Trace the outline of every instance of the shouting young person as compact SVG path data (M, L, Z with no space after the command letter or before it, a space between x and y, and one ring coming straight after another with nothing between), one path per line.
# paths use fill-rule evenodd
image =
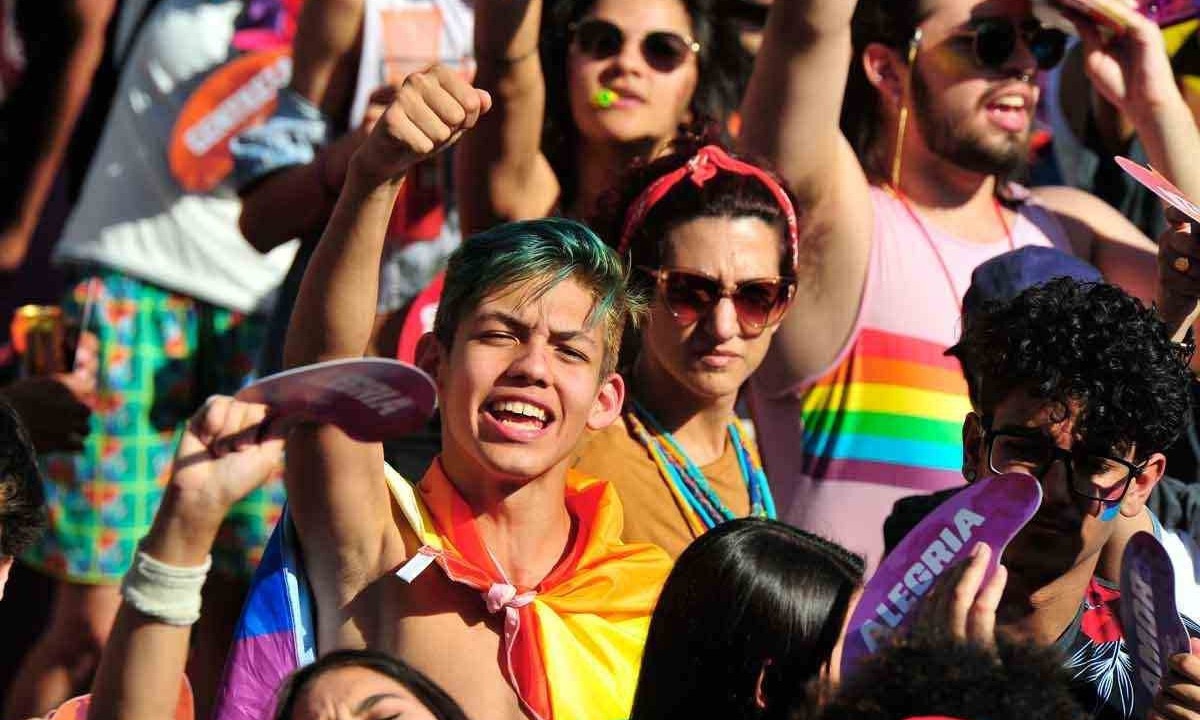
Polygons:
M451 259L433 333L424 338L417 356L438 385L444 452L415 487L385 470L381 445L356 442L331 425L294 430L287 445L289 499L316 605L318 652L364 646L392 653L431 676L475 718L613 718L628 714L650 612L670 562L659 548L621 543L621 503L608 483L570 470L574 450L585 428L601 429L619 417L626 389L615 368L622 329L639 301L627 294L622 263L595 235L576 222L547 220L501 226L467 240ZM289 365L363 355L370 336L378 271L389 213L407 168L456 141L490 107L490 98L444 67L410 76L351 164L348 182L303 283L286 350Z

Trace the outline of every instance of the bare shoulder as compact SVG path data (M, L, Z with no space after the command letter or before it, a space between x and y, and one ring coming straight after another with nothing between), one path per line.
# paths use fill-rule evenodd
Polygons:
M1104 201L1092 194L1074 187L1064 186L1043 186L1030 189L1033 197L1038 203L1057 214L1072 216L1085 216L1091 212L1114 213L1120 215L1114 208Z
M1075 254L1084 258L1095 258L1099 246L1114 243L1135 247L1143 250L1154 247L1143 233L1117 210L1099 197L1078 189L1064 186L1048 186L1032 189L1033 198L1058 218L1065 228Z

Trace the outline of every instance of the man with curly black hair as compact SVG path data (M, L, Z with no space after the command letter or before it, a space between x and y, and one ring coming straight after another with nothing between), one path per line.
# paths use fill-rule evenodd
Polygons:
M823 709L819 720L894 720L929 716L997 720L1082 720L1085 716L1068 690L1068 679L1055 652L1048 648L1001 639L994 648L947 638L906 638L869 657L839 689L833 701Z
M1 599L15 557L33 542L41 532L46 522L42 481L35 458L35 452L29 436L15 410L4 400L0 398L0 595Z
M967 325L954 353L973 371L976 406L963 423L964 475L969 482L1003 472L1025 472L1040 478L1044 495L1041 509L1013 540L1003 556L1010 575L998 615L998 625L1019 637L1062 650L1078 696L1093 718L1143 718L1150 709L1136 706L1122 630L1114 610L1118 589L1094 577L1102 548L1113 534L1115 517L1137 517L1166 468L1163 452L1182 432L1189 412L1189 354L1169 339L1166 328L1153 310L1111 285L1060 278L1024 291L1009 302L986 305ZM1200 656L1180 656L1176 673L1163 682L1187 688L1182 698L1172 695L1171 702L1199 714L1200 681ZM1200 637L1200 626L1187 622L1189 632ZM1186 712L1162 717L1195 717Z

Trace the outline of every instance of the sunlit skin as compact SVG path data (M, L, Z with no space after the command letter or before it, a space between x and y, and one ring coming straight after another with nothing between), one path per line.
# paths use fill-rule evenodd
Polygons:
M655 388L676 407L701 407L717 403L733 405L740 387L762 362L778 324L758 330L741 327L731 298L722 298L710 313L690 325L681 326L656 292L643 334L637 366L635 392L639 396ZM692 270L717 277L727 289L744 280L780 276L782 253L780 231L757 218L702 217L683 224L672 230L663 246L662 266Z
M1102 520L1103 503L1085 498L1070 491L1065 466L1059 462L1053 464L1042 479L1043 501L1038 513L1017 535L1006 550L1003 561L1010 571L1005 600L1010 606L1001 613L1009 618L1044 606L1057 605L1059 617L1041 627L1047 631L1042 641L1053 641L1071 619L1086 586L1095 571L1101 550L1114 531L1115 522ZM1036 428L1059 448L1070 450L1082 442L1075 429L1079 412L1064 413L1060 406L1050 405L1023 392L1015 392L997 405L992 419L994 428ZM1136 518L1165 468L1165 458L1157 453L1137 460L1146 463L1144 471L1132 480L1120 507L1120 515ZM988 464L982 426L977 415L971 413L964 425L965 466L974 468L978 477L995 475ZM1108 451L1110 455L1134 461L1137 448L1129 448L1126 452Z
M6 556L0 555L0 600L3 599L5 587L12 567L15 559L11 556Z
M327 671L308 684L298 697L290 720L389 720L403 717L407 720L433 720L434 716L407 688L393 679L369 669L351 666Z
M928 160L950 161L968 170L986 174L1006 171L1022 163L1027 155L1038 97L1036 60L1023 39L1018 41L1015 51L1001 69L984 68L975 62L969 30L982 18L1002 18L1021 22L1033 16L1029 0L938 0L931 15L921 25L922 35L913 76L913 120L905 147L905 161L916 171Z
M460 322L452 347L448 350L435 343L434 354L421 363L433 369L442 406L445 470L468 500L480 500L491 492L505 493L556 471L561 482L572 449L585 426L598 430L614 420L625 391L620 375L601 376L605 340L601 323L592 321L593 295L575 280L564 280L539 297L530 298L539 283L532 281L486 298ZM497 403L505 401L525 403L544 412L544 420L524 418L499 410ZM485 477L491 489L472 486Z
M698 82L698 61L695 53L689 53L684 63L670 72L659 72L646 63L641 50L641 39L650 32L667 30L691 39L694 35L690 18L683 3L676 0L599 0L584 17L605 19L622 29L626 40L620 53L609 58L594 60L583 56L572 42L568 55L568 98L573 119L585 143L648 143L652 150L661 150L676 133L678 125L688 119L688 107ZM619 98L608 107L598 108L593 101L597 92L606 88L615 91Z

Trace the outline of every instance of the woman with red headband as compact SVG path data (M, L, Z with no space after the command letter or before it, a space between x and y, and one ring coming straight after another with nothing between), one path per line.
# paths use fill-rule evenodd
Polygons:
M794 293L798 227L791 199L777 181L759 168L730 156L721 147L690 142L656 161L631 170L604 205L605 211L594 227L623 253L634 274L632 285L651 296L649 317L622 353L622 370L630 390L622 422L592 436L581 449L577 468L614 482L625 506L625 541L653 542L675 557L694 539L719 523L743 516L775 517L774 504L752 439L738 421L735 408L741 385L759 366Z

